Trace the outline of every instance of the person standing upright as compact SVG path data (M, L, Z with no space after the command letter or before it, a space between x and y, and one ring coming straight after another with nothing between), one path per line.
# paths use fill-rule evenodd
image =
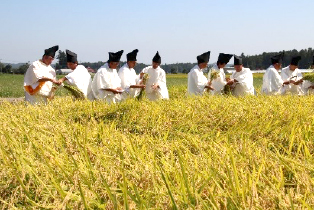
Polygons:
M123 52L123 50L122 50L115 53L111 52L109 52L109 57L108 61L104 65L100 67L94 77L92 84L92 90L95 98L99 100L104 100L109 103L113 103L120 102L122 98L120 94L124 91L121 87L121 81L116 70L119 64L121 56L122 56Z
M188 74L188 94L191 95L203 95L203 94L207 88L213 90L212 87L210 87L209 83L206 77L204 76L203 71L205 68L206 70L209 61L210 55L210 51L209 51L197 56L197 60L198 64L193 67Z
M283 53L281 53L271 57L271 61L272 65L271 65L267 68L265 73L263 77L263 83L261 92L267 95L277 95L281 94L282 88L284 84L289 84L289 81L284 82L278 72L281 68L282 67L283 55L284 57Z
M226 78L224 71L224 68L228 63L232 57L234 55L230 54L220 53L217 61L214 65L209 71L208 75L208 79L210 83L210 84L214 89L211 94L218 95L222 94L223 89L226 84L227 83ZM218 71L218 77L212 80L211 77L213 71Z
M141 73L141 78L144 76L142 75L146 73L148 74L148 78L146 82L146 94L148 99L152 101L154 101L160 99L167 99L169 98L168 91L166 84L166 76L165 72L160 66L161 62L161 58L158 51L155 55L152 60L152 66L149 66L143 69Z

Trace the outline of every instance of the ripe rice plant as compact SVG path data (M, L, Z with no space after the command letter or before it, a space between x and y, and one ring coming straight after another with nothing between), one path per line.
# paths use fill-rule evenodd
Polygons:
M16 104L2 103L0 113L0 206L4 209L24 208L29 209L149 209L293 209L311 209L314 204L314 161L313 157L314 147L313 135L314 129L314 96L249 96L236 98L231 96L186 96L186 87L179 81L186 81L186 76L171 76L167 82L172 97L170 100L151 102L144 98L140 101L129 99L119 104L107 104L102 102L74 101L69 97L57 97L46 106L26 106L22 103Z

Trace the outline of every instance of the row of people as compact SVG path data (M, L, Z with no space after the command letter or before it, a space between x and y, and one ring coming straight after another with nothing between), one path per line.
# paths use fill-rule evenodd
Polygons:
M298 64L301 59L301 56L296 56L292 57L291 61L289 66L282 68L282 63L284 54L280 53L272 57L271 58L272 65L267 69L263 77L263 84L261 92L268 95L282 95L286 94L305 95L308 91L312 91L314 87L311 81L303 80L303 76L301 72L298 68ZM314 56L313 61L312 67L314 67ZM281 68L281 74L278 73Z
M210 57L210 51L209 51L197 56L197 65L194 66L188 74L188 93L191 95L202 95L207 91L214 95L218 95L222 94L224 89L226 85L232 89L232 93L236 96L245 95L254 95L255 92L253 84L253 79L252 72L247 68L243 68L242 58L238 56L234 55L234 67L236 71L232 74L230 78L226 78L224 68L228 63L233 56L232 54L228 54L220 53L217 61L209 71L208 74L208 78L206 78L203 72L207 68Z
M256 93L254 89L252 71L248 68L244 68L243 65L242 58L236 55L220 53L217 61L209 71L207 79L204 75L203 70L207 68L210 56L210 52L205 52L197 57L198 64L192 68L188 75L188 93L191 95L202 95L207 89L212 95L222 94L227 85L231 91L233 95L237 96L250 95L255 95ZM283 53L281 53L271 57L271 65L266 71L263 77L263 83L261 92L266 95L291 94L303 95L314 89L314 84L309 81L303 81L303 77L301 72L298 68L298 64L301 59L301 56L294 56L291 60L290 65L282 69ZM229 62L232 57L234 57L234 65L235 71L230 78L226 78L224 71L225 65ZM313 62L312 66L314 66L314 56L313 58ZM279 70L281 70L281 74L279 74Z
M55 54L59 49L58 45L45 50L44 54L41 59L34 62L30 65L25 74L24 80L25 100L31 104L46 103L49 98L52 98L55 86L60 86L63 82L67 82L75 86L90 100L103 100L109 103L115 103L130 97L137 97L141 90L145 88L147 98L151 100L165 99L169 99L168 90L166 84L166 76L165 72L160 66L161 62L161 58L158 51L152 60L152 65L143 69L139 75L136 74L134 67L137 61L136 56L137 58L138 49L134 50L126 55L128 62L117 71L118 66L123 52L123 50L114 53L109 51L109 58L105 65L100 67L92 80L88 70L82 65L78 65L77 54L66 49L67 63L67 67L74 71L57 81L55 70L51 66L52 61L54 60ZM143 77L147 73L145 84L143 78Z
M144 68L138 76L134 70L137 60L138 49L134 50L126 55L127 61L117 72L117 68L124 50L119 51L115 53L109 51L109 59L96 73L93 80L85 67L78 64L77 56L78 55L66 49L67 61L67 66L74 71L57 81L55 71L50 65L54 59L56 53L59 48L57 45L46 50L41 59L32 63L26 72L24 81L25 99L32 104L44 102L46 104L48 98L52 97L52 93L54 88L53 84L60 85L66 81L80 89L89 100L104 100L110 103L115 103L130 97L136 97L142 89L146 90L147 98L151 100L165 99L169 98L166 82L165 72L160 66L161 62L161 58L158 51L152 60L152 65ZM207 79L202 71L207 69L210 56L209 51L197 56L197 64L190 71L188 75L188 95L201 95L207 91L214 95L222 94L227 85L235 96L248 95L255 95L252 73L249 68L244 68L242 58L236 55L220 53L217 61L209 71ZM302 75L297 67L301 56L293 57L289 66L283 69L280 76L277 70L281 69L283 54L279 54L271 58L272 64L265 72L263 79L262 93L269 94L275 94L291 92L301 95L305 92L301 85L305 83L302 79ZM233 56L235 72L227 79L223 69ZM311 83L307 83L307 88L314 87ZM147 73L147 80L145 83L143 77Z

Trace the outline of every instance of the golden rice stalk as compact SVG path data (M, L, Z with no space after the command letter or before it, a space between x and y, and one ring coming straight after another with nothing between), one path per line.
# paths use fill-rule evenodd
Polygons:
M232 94L232 90L230 86L229 85L225 85L223 90L223 94L227 95L231 95Z
M210 72L210 81L211 81L218 78L220 76L219 72L220 74L220 72L214 69L211 69Z
M144 73L143 77L142 78L142 84L145 85L146 85L146 83L149 78L149 77L148 73ZM136 98L139 100L141 100L143 96L143 93L145 89L141 89L140 93L139 94Z
M303 78L303 80L307 80L311 82L314 82L314 73L306 73Z
M76 87L71 85L63 84L63 87L69 91L72 95L74 98L75 99L84 100L85 98L85 96L81 90L80 90Z

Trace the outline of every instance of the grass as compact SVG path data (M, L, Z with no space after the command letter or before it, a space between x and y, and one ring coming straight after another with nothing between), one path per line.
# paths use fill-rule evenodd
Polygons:
M0 74L0 97L6 98L11 97L23 97L24 95L24 91L23 86L24 76L22 75ZM174 90L169 92L170 96L170 98L175 97L177 97L177 95L172 94L175 93L177 94L179 90L184 92L180 93L181 94L185 94L187 90L187 74L170 74L168 75L167 76L167 85L169 89ZM254 74L254 85L258 92L262 84L262 74ZM71 95L68 91L63 88L61 88L57 90L56 95L59 96L67 96ZM56 77L60 78L63 77L59 75Z
M78 101L73 102L70 97L58 97L46 106L26 106L22 103L15 105L3 102L0 112L0 204L1 208L68 209L241 209L311 209L314 205L314 162L313 158L314 146L313 136L314 120L314 96L250 96L237 98L230 96L220 96L186 97L186 77L179 75L170 75L167 79L171 100L152 102L145 99L141 101L127 100L119 104L110 105L100 102Z

